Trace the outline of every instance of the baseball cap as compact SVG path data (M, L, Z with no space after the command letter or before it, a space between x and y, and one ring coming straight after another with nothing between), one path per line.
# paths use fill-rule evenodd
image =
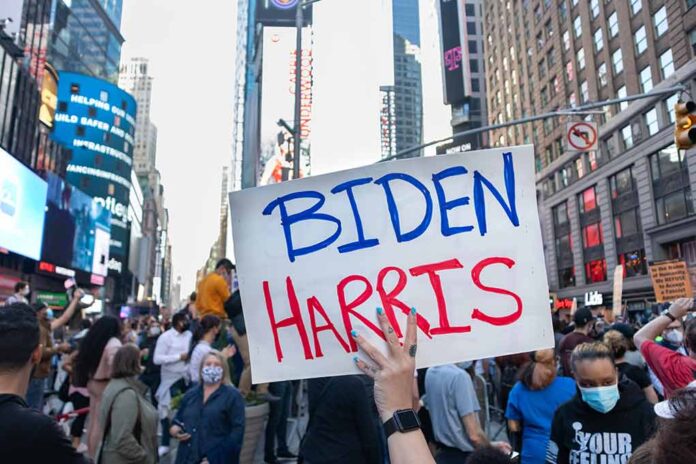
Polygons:
M659 402L654 405L654 410L657 416L666 419L674 419L678 412L678 407L674 404L672 400L665 400L660 402ZM688 384L685 388L691 390L696 388L696 380Z
M624 323L614 323L610 328L610 330L615 330L621 333L627 340L631 340L635 334L635 330L629 325Z
M591 312L589 308L581 308L575 312L574 317L574 322L576 326L584 326L589 322L594 319L594 317Z

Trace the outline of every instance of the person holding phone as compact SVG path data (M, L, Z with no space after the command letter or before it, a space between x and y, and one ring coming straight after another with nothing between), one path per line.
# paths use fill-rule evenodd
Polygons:
M684 345L688 356L659 345L654 340L669 326L674 322L683 320L688 313L694 310L694 298L681 298L676 300L659 316L639 330L634 336L634 342L645 359L648 365L660 381L664 389L665 396L669 398L677 390L685 387L696 378L696 319L692 319L686 323L683 336L679 343Z
M201 384L190 389L182 400L172 426L169 431L172 436L179 441L176 460L176 464L196 464L204 462L211 464L238 464L244 435L245 417L245 403L240 393L231 384L228 363L222 353L212 350L204 356L200 370Z

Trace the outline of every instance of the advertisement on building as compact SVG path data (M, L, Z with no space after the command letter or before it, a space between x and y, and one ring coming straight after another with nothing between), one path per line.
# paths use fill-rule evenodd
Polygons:
M72 150L72 160L67 170L67 181L88 195L94 197L94 201L111 213L111 232L108 269L115 273L122 273L127 260L129 237L128 211L135 126L136 103L133 97L116 86L103 80L75 73L59 72L58 105L55 116L53 138Z
M257 22L267 26L295 26L296 22L296 7L302 0L257 0L256 18ZM311 5L303 9L303 25L306 26L312 24L312 7Z
M444 104L454 104L462 102L466 95L464 84L464 75L463 68L464 64L469 62L463 60L463 55L462 44L460 34L459 22L460 14L459 16L458 0L438 0L439 9L440 27L441 47L443 72L444 100Z
M4 249L35 260L40 258L45 219L44 213L47 191L47 184L37 175L0 147L0 248Z
M46 64L41 89L41 103L39 111L39 120L49 128L52 128L57 104L57 93L58 77L57 73L50 64Z
M260 138L262 173L260 184L278 183L291 177L294 146L291 132L278 121L282 120L290 127L294 126L296 43L294 29L278 27L264 27L263 54L261 119ZM313 69L311 43L311 32L307 27L303 32L303 43L305 47L302 52L301 73L301 118L300 122L302 143L301 150L301 177L309 174L312 119L312 77Z
M95 274L106 277L108 268L111 221L111 212L88 195L51 173L46 173L48 192L46 204L46 224L43 244L42 261L58 266Z

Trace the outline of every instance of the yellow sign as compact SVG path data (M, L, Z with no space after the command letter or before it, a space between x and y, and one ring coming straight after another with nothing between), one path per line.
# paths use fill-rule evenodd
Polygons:
M49 128L53 127L54 118L57 105L57 87L58 79L57 74L53 68L48 64L46 65L44 76L42 81L41 98L41 104L39 112L39 120Z
M678 298L689 298L694 297L689 274L685 261L674 260L656 263L650 266L650 272L657 303L673 301Z

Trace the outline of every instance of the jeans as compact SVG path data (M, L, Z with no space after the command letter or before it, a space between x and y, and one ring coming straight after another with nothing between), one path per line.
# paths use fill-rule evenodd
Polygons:
M272 461L276 454L276 439L277 441L277 449L280 454L288 451L287 440L287 422L290 406L292 399L292 384L288 381L270 383L269 392L281 398L279 402L270 403L270 412L265 431L265 442L264 453L266 461Z
M45 378L31 378L28 388L26 396L26 401L29 407L43 413L44 398L45 388Z
M242 396L245 397L251 392L252 383L251 382L251 370L248 339L246 334L240 335L234 327L233 325L230 329L232 336L238 351L241 356L244 363L244 368L241 375L238 388ZM262 395L268 392L268 384L259 384L256 390L257 394Z
M161 440L161 446L170 447L171 436L169 431L170 425L170 420L168 417L161 420L162 433ZM186 392L186 385L183 379L173 384L170 388L170 393L173 398L181 393Z

